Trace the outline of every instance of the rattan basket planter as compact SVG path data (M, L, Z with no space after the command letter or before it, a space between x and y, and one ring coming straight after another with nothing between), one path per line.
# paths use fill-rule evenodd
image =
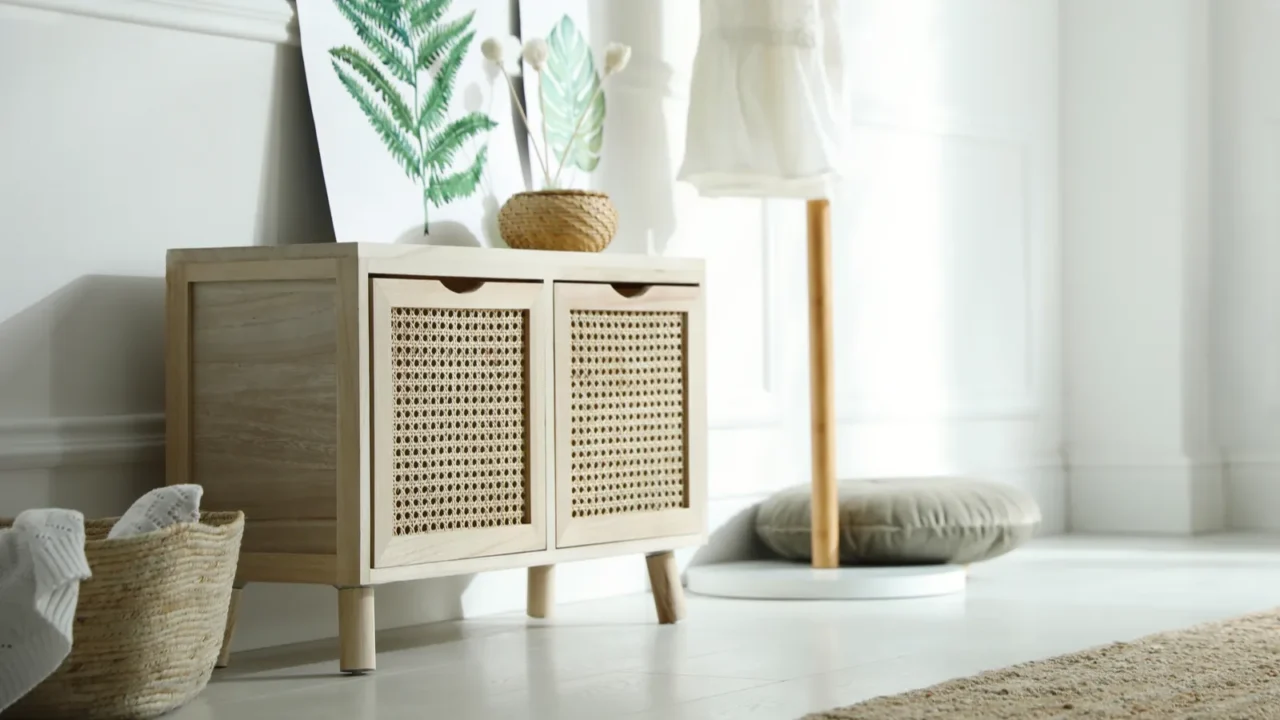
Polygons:
M86 520L86 553L93 577L81 584L74 624L73 651L59 669L4 714L5 718L139 719L156 717L188 703L207 685L221 646L244 525L243 513L204 513L200 523L181 524L133 538L106 540L115 519Z
M608 195L599 192L580 190L544 190L514 194L502 207L498 216L500 234L509 246L520 249L527 249L599 252L605 249L614 238L618 224L618 214Z

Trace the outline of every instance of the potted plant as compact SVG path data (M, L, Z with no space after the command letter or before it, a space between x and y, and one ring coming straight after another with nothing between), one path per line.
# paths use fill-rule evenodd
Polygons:
M520 45L492 37L482 43L481 50L486 59L497 66L506 79L513 102L522 117L531 148L542 172L542 189L517 193L509 198L498 213L499 230L505 242L513 248L600 252L611 242L618 228L618 214L607 193L560 186L567 164L590 170L599 160L604 118L604 81L626 68L632 49L620 43L610 43L604 55L603 74L597 73L590 49L567 17L547 38L529 39L518 53L506 48ZM538 75L539 108L542 114L540 145L512 80L514 56L519 55L527 68ZM552 111L557 119L556 127L548 131L547 112ZM558 77L553 74L562 66L568 70ZM550 93L544 89L546 79L552 80Z

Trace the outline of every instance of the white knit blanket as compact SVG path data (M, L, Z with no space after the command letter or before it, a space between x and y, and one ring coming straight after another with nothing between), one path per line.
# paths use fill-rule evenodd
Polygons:
M11 705L57 669L69 653L72 646L72 627L78 598L80 581L91 577L85 554L84 520L80 512L54 509L27 510L18 516L12 528L0 531L0 711Z

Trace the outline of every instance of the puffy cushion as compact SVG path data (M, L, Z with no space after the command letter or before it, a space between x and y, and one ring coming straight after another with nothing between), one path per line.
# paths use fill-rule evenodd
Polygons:
M845 564L924 564L947 563L965 564L990 559L1011 551L1030 538L1042 519L1037 503L1024 491L1004 485L962 478L937 477L841 481L839 491L840 559ZM761 505L756 518L756 531L766 545L784 558L800 560L811 559L810 517L811 487L806 484L779 492Z

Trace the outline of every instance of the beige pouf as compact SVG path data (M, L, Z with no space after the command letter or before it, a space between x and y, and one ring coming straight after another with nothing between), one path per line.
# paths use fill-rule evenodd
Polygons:
M959 477L933 477L841 481L839 491L840 557L843 564L871 564L892 565L949 563L966 564L990 559L1014 550L1030 538L1041 521L1039 506L1026 492L1010 486ZM784 558L803 561L811 559L811 486L805 485L786 489L766 500L759 508L755 530L766 546Z

